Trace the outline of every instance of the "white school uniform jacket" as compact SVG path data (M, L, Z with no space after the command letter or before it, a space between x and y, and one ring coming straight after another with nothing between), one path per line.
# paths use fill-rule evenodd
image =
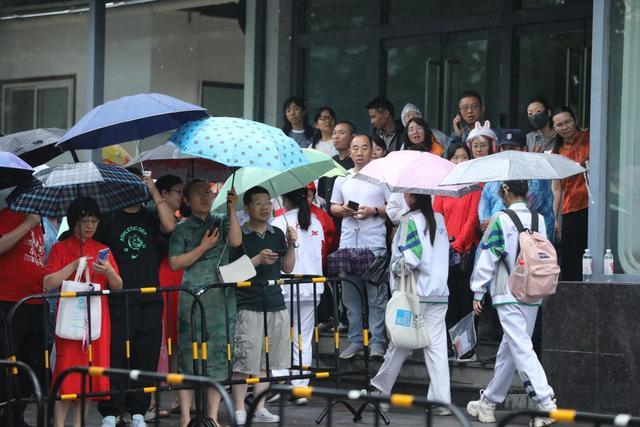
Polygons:
M493 215L480 244L480 249L471 279L470 287L474 294L474 300L481 301L488 287L492 298L493 305L511 304L540 305L542 298L534 303L523 303L515 299L510 290L507 281L510 273L515 267L519 242L519 234L515 225L506 213L500 211ZM516 213L525 228L529 228L531 224L531 213L524 202L513 203L509 208ZM538 231L541 235L546 236L546 228L543 216L538 213ZM504 261L509 265L508 271Z
M444 217L440 213L435 213L436 229L434 244L430 241L429 232L424 233L427 225L424 215L419 211L412 211L405 214L402 218L392 244L390 283L391 290L396 291L398 284L399 276L402 270L400 261L404 260L405 267L418 274L416 283L417 293L422 302L447 304L449 292L447 284L449 267L449 241L445 225ZM403 227L408 227L405 239L401 239Z

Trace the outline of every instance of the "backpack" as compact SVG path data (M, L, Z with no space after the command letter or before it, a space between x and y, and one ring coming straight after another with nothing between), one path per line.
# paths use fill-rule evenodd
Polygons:
M549 240L538 232L538 215L537 211L531 211L532 219L530 230L525 228L514 210L504 209L503 212L507 214L515 225L519 233L519 244L515 268L508 276L508 284L511 292L518 301L526 303L533 303L542 298L554 294L556 290L560 272L560 267L558 266L556 250Z

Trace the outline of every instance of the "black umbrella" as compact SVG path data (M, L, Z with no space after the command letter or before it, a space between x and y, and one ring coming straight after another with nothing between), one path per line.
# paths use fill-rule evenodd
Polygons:
M20 132L0 137L0 151L4 151L9 152L19 157L32 166L39 166L56 157L62 153L61 149L54 145L62 138L66 131L58 128L42 128Z

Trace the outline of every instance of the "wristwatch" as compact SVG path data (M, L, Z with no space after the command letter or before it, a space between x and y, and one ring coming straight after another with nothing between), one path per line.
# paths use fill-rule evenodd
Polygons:
M374 217L379 217L379 211L378 207L375 207L375 210Z

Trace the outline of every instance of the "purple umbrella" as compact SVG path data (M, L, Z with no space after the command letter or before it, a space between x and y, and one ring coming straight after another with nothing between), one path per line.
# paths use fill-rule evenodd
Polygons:
M15 186L19 184L30 180L34 170L30 165L15 155L8 152L0 152L0 189L3 189Z

